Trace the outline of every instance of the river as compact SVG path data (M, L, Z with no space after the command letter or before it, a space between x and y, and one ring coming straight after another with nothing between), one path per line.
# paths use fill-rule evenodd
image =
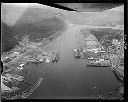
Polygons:
M105 98L118 98L118 96L114 95L110 95L112 96L105 94L111 92L116 86L120 85L119 81L116 78L113 73L111 68L109 67L86 67L80 60L76 59L75 60L73 49L77 48L81 45L80 40L83 36L79 33L79 27L77 26L70 26L63 34L56 38L47 45L45 47L46 50L50 50L57 51L60 53L60 58L58 62L59 63L53 63L38 65L32 65L32 64L26 67L28 71L28 74L26 74L26 80L32 82L36 82L39 77L45 75L44 78L45 78L41 84L33 93L33 94L28 97L30 100L30 98L37 99L56 98L86 98L90 99L91 97L93 99L98 98L99 94L100 95Z

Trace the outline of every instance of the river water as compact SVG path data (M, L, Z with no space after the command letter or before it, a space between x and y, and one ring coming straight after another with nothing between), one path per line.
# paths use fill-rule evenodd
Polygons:
M87 67L83 64L81 60L77 59L75 59L73 49L79 47L81 43L80 44L80 40L83 36L79 33L79 30L77 26L72 27L71 25L64 33L58 37L53 41L52 41L47 45L45 47L46 50L50 50L57 51L60 53L60 58L58 62L59 63L53 63L38 65L34 65L32 64L26 67L28 72L26 75L26 80L32 82L36 82L39 77L42 76L45 78L41 84L33 93L33 94L28 97L30 100L30 98L37 99L56 98L89 98L87 99L94 98L98 98L98 94L99 95L105 98L118 98L118 96L114 95L110 95L112 96L105 94L111 92L116 86L120 84L114 75L111 68L109 67Z

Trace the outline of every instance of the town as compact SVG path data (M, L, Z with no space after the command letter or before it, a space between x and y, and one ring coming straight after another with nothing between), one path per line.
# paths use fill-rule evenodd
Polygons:
M106 52L101 46L97 44L98 45L93 46L96 48L91 48L87 47L89 48L80 49L76 50L78 49L73 50L75 51L75 57L77 58L81 58L87 60L87 66L103 66L103 67L107 66L111 66L111 65L108 54Z
M106 49L105 49L99 44L93 46L93 48L91 47L84 48L74 49L74 52L75 58L78 58L87 60L88 63L86 63L88 67L89 66L100 66L102 67L109 66L114 69L115 69L120 73L123 78L124 76L123 72L124 68L124 51L123 44L125 44L121 41L119 41L115 39L113 39L112 44L112 46L110 46Z
M117 78L122 84L120 87L119 86L117 90L118 95L122 95L123 97L124 93L124 85L123 87L124 81L124 46L125 48L124 43L124 37L123 32L120 39L113 38L111 41L109 39L109 43L106 43L107 41L107 39L101 39L100 37L100 39L102 42L99 41L97 44L92 47L92 45L88 46L89 47L74 49L74 55L76 59L84 59L85 61L85 63L84 64L89 67L89 66L94 67L111 67L111 70L112 68L114 74ZM109 47L108 45L109 44ZM104 45L106 46L103 46Z
M1 88L2 96L4 99L4 95L7 99L6 95L9 94L8 98L10 99L12 98L23 97L25 93L26 96L26 91L21 95L17 96L17 94L13 97L10 96L11 93L19 92L17 91L21 89L16 86L21 82L23 82L31 85L31 86L36 87L38 86L33 86L35 84L24 80L24 76L21 76L16 73L23 72L25 72L24 66L31 63L34 64L39 65L39 64L56 63L59 61L60 55L58 52L49 51L45 51L40 48L36 48L35 44L25 43L29 41L27 40L23 41L21 41L25 44L21 46L14 49L10 52L9 53L2 56L3 66L3 71L1 75ZM39 78L39 79L36 84L39 85L39 82L41 85L40 79L42 82L42 78ZM10 83L11 85L12 86L8 87L7 83ZM30 92L27 93L31 94ZM34 91L33 89L32 91Z

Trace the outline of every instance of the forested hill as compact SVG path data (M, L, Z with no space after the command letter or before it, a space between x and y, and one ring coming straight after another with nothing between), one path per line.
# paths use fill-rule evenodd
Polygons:
M14 26L9 26L6 24L2 22L2 52L7 52L14 48L22 38L23 36L27 35L31 38L29 39L34 42L38 42L38 41L48 37L56 32L60 31L61 30L65 27L65 21L59 18L54 15L55 16L53 16L50 11L50 13L46 14L46 11L44 10L31 8L29 9L19 18Z

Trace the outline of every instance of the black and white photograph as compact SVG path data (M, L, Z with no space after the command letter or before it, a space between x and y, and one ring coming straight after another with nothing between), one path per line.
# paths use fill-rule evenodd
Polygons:
M124 32L124 13L125 7L123 2L117 3L93 3L55 3L51 4L35 3L2 3L1 6L1 100L32 99L66 99L109 100L124 100L124 49L126 49L125 37Z

